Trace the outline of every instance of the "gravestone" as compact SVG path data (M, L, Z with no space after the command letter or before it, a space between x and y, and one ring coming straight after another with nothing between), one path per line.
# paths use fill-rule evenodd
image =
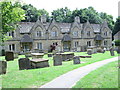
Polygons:
M49 67L49 60L47 59L40 58L38 59L32 59L30 60L32 68L38 68Z
M6 74L7 64L7 62L5 61L0 61L0 74Z
M114 56L114 48L110 48L110 52L111 56Z
M6 51L5 54L5 58L7 61L11 61L14 60L14 53L11 51Z
M80 64L80 60L79 56L75 56L74 58L73 56L73 63L76 64Z
M92 55L92 49L87 49L87 53L88 55Z
M54 66L61 65L62 65L62 56L60 55L56 55L53 57L54 65Z
M33 68L31 66L31 64L28 58L21 58L18 60L19 66L19 70L29 69Z

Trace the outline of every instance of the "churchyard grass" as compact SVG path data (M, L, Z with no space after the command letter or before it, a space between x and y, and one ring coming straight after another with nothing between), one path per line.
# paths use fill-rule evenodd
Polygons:
M78 81L74 87L72 88L118 88L118 61L114 61L116 62L112 62L108 64L106 64L106 65L99 68L94 71L93 71L84 77L79 81Z
M108 51L103 54L103 53L92 54L92 58L80 58L81 61L85 63L83 63L74 65L73 62L74 61L63 61L62 65L58 66L53 66L53 59L52 57L48 57L46 53L46 56L45 54L43 58L45 58L49 59L49 61L50 67L34 69L26 70L19 70L18 63L18 59L16 59L13 61L11 61L7 62L8 66L7 67L7 74L3 75L0 75L0 78L2 78L2 87L5 88L35 88L39 87L44 84L63 74L67 72L85 65L99 61L110 58L118 56L117 55L117 53L115 53L115 56L111 56L109 51ZM75 52L75 55L87 55L86 52ZM20 58L24 57L24 55L19 55L19 59ZM4 57L0 57L0 59L4 59Z

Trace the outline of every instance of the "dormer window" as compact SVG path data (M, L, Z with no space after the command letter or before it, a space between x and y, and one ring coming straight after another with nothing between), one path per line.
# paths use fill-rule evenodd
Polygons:
M107 32L106 33L105 31L104 36L107 36Z
M87 31L87 36L90 36L90 31Z
M14 31L10 32L9 31L8 36L10 36L15 37L14 32Z
M41 31L37 31L36 35L37 33L37 37L41 37L42 36L42 32Z
M73 34L73 36L78 36L78 31L74 31Z
M51 34L52 37L57 37L57 31L52 31Z

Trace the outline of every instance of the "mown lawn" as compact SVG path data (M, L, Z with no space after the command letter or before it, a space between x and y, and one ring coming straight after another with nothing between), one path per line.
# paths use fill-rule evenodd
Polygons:
M114 57L116 56L110 56L110 52L105 52L107 53L102 54L104 53L100 53L94 54L93 53L92 58L81 58L80 60L85 63L83 63L75 65L73 65L73 61L67 61L63 62L63 65L59 66L53 66L53 58L51 57L49 58L46 56L48 55L44 55L44 58L47 58L50 60L49 61L50 67L36 69L24 70L19 70L18 63L18 59L13 60L15 61L11 61L7 62L8 65L7 70L7 74L3 75L0 75L0 78L2 78L2 87L5 88L32 88L32 87L34 88L39 87L44 84L63 74L67 72L80 67L91 63L99 61L110 58ZM75 55L87 55L86 52L75 52ZM24 57L24 55L20 55L19 58ZM4 57L0 57L0 59L4 59ZM115 55L117 56L117 52Z
M116 62L112 62L97 69L93 71L84 77L79 81L77 83L73 88L118 88L118 61L114 61Z

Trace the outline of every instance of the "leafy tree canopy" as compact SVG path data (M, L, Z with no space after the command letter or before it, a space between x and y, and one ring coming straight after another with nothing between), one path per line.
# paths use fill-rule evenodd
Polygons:
M19 7L22 5L18 2L13 3L10 1L4 2L6 1L1 1L0 4L1 8L0 9L1 10L0 13L1 14L0 17L0 22L1 20L0 24L1 28L0 26L0 41L4 42L5 38L5 34L8 32L16 29L18 24L17 23L24 19L24 10L20 8L22 7Z
M113 32L113 36L114 35L119 31L120 31L120 15L116 20Z
M24 22L36 22L36 21L38 17L39 16L43 15L43 14L47 16L47 21L49 18L49 14L46 10L42 9L37 10L33 5L29 4L29 5L26 4L21 7L24 11L25 9L25 17L26 15L25 20L21 20Z

